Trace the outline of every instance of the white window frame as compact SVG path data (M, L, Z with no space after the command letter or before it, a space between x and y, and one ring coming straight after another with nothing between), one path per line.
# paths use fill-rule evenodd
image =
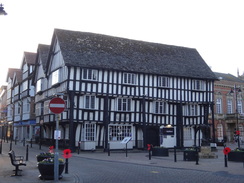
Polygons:
M169 77L161 76L159 76L158 79L158 86L161 87L166 87L166 88L170 87L170 81Z
M183 128L184 132L184 140L191 140L192 138L192 128L190 127L185 127Z
M155 101L154 104L154 113L159 114L166 114L167 112L167 103L164 101Z
M22 87L22 91L24 91L28 89L28 80L27 80L23 82Z
M42 79L39 79L36 84L36 91L37 93L41 91L42 91L42 86L43 82L42 84Z
M84 80L88 80L97 81L98 79L98 71L93 69L83 69L82 74L82 79Z
M198 105L192 104L188 105L186 105L185 108L185 115L188 116L197 116L198 114Z
M89 109L96 109L96 96L89 95L85 95L84 98L84 108Z
M25 99L24 101L23 99L23 113L29 113L30 111L30 104L29 100Z
M133 73L123 73L123 84L136 85L137 83L137 75Z
M233 112L233 100L231 99L227 99L227 114L232 114Z
M117 98L117 111L130 112L132 109L131 110L132 106L132 100L129 98Z
M217 98L216 101L216 113L218 114L222 114L222 99L221 98Z
M237 99L237 111L239 114L242 113L242 100L241 99Z
M132 137L132 127L131 125L127 125L111 124L113 125L109 125L109 134L108 132L109 137L109 141L121 141L126 137Z
M205 81L199 80L193 80L193 90L203 91L205 88Z
M85 135L84 139L85 137L84 141L95 141L96 137L96 124L94 123L85 123L84 132L85 130Z
M217 124L217 139L219 140L223 140L223 125L221 124Z
M52 73L52 79L51 84L52 86L60 82L60 70L58 70L60 69L56 70L53 72Z

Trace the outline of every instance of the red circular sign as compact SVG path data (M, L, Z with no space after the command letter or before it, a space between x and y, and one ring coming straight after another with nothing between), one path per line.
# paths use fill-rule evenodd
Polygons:
M60 98L56 97L58 98L54 98L50 101L49 105L49 109L52 110L50 111L56 114L62 113L64 111L65 107L65 101L61 98Z

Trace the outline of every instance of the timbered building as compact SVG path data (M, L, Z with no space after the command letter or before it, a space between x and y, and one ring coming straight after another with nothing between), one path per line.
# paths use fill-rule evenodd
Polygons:
M13 126L14 126L13 132L14 136L13 138L19 140L29 140L33 138L34 136L35 126L36 124L34 106L34 101L35 91L34 87L31 82L32 80L32 76L34 68L36 53L28 52L24 52L24 54L20 70L15 72L13 80L12 97L13 106L14 114L13 112L14 120Z
M144 148L149 143L157 146L178 147L189 146L201 142L196 139L205 138L202 133L197 127L203 125L208 126L208 116L210 106L213 102L213 87L216 77L198 53L196 49L139 41L92 33L55 29L48 54L45 79L41 79L43 74L40 68L36 68L35 79L34 83L41 85L45 83L47 87L39 89L36 97L41 98L43 105L43 124L45 131L44 139L53 139L56 117L49 110L50 99L56 95L62 97L66 102L66 109L60 116L59 122L61 133L61 139L72 149L80 144L83 150L102 148L107 149L109 144L111 149L123 149L125 145L120 142L126 137L131 137L127 148ZM161 130L170 127L171 133L167 134L167 130ZM43 67L39 63L36 67Z

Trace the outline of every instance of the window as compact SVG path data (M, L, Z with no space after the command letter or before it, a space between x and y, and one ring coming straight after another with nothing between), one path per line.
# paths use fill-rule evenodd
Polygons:
M241 100L237 100L237 109L238 113L242 113L242 101Z
M96 135L95 130L95 124L91 123L87 123L86 125L85 123L85 141L94 141L95 139L95 133Z
M166 102L158 101L156 102L155 103L155 109L154 107L155 111L154 112L158 114L165 114L166 112Z
M161 76L159 77L158 78L158 86L161 87L169 87L169 79L170 78Z
M97 70L89 69L83 69L83 73L82 78L85 80L94 80L94 81L98 80L97 74L98 76L98 71Z
M217 138L219 141L223 140L223 125L222 124L218 124L217 127Z
M194 80L193 83L193 90L204 90L204 86L205 82L201 80Z
M109 140L112 141L121 141L126 137L132 137L132 130L131 126L123 125L109 125Z
M53 72L52 75L52 83L51 81L52 85L58 84L56 83L59 83L59 70L57 70Z
M24 81L22 85L23 92L24 91L28 89L28 81Z
M123 84L130 84L135 85L136 83L136 74L130 73L124 73L123 76Z
M30 112L30 102L26 99L24 100L23 101L23 113L26 113Z
M23 69L23 73L28 71L28 65L26 64L24 64Z
M38 92L42 91L42 79L39 79L36 84L36 92Z
M96 105L95 106L96 102L96 97L94 96L85 96L85 108L88 109L95 109Z
M16 104L15 102L15 114L18 115L21 113L21 102L17 102Z
M188 105L186 106L185 107L185 115L188 116L197 116L198 114L197 105Z
M217 97L216 104L216 112L217 114L221 114L222 112L222 99L218 98Z
M233 113L232 100L233 99L228 99L227 102L227 114L232 114Z
M120 98L118 99L117 100L117 110L120 111L131 111L131 99L127 98Z
M188 127L185 127L184 130L184 140L191 140L192 138L192 128Z

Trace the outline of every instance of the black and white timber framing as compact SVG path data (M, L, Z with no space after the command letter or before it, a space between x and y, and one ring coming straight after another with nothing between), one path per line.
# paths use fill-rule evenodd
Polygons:
M111 149L123 149L125 145L120 143L124 137L131 136L132 140L128 143L128 148L144 148L149 143L155 145L162 145L167 147L193 145L197 143L195 138L203 138L201 132L196 136L196 125L208 125L208 118L210 106L213 102L213 88L216 77L198 53L196 49L139 41L97 34L74 31L55 29L50 47L45 51L39 46L34 78L33 82L36 86L36 119L38 124L44 127L42 139L53 139L53 132L55 128L55 115L50 112L48 107L50 99L58 93L62 93L61 97L66 101L66 109L60 116L61 142L73 149L81 142L81 149L88 150L99 148L108 148L108 143ZM174 135L167 138L164 134L160 139L160 128L165 127L170 124L174 129ZM188 137L185 139L184 128L188 128Z

